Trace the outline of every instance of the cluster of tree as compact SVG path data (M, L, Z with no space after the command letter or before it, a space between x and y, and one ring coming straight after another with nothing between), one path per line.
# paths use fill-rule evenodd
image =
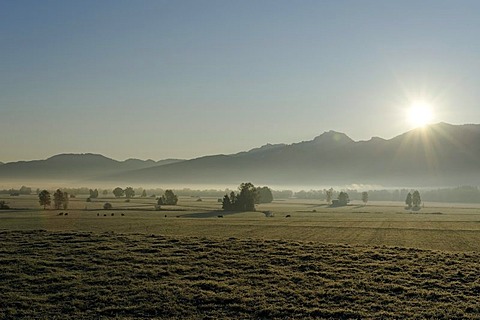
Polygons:
M54 194L54 206L56 210L63 208L64 210L68 208L69 200L69 196L67 192L64 192L59 189L58 188Z
M125 189L119 188L121 187L117 187L111 192L115 195L113 196L117 197L117 198L125 196L127 199L135 197L135 190L131 187L126 187Z
M178 201L178 197L177 196L172 190L168 189L166 189L164 195L158 198L157 203L158 206L165 205L176 205Z
M229 197L226 193L223 199L222 206L223 210L228 211L255 211L255 205L258 201L259 196L257 190L253 184L249 182L243 183L239 186L239 193L235 194L232 190Z
M350 201L349 194L343 191L339 193L337 198L336 200L332 200L332 206L347 206ZM328 201L328 198L327 199Z
M20 186L22 187L19 189L8 189L0 190L0 194L19 195L28 195L32 194L32 188L24 186Z
M56 209L62 209L60 208L66 209L68 208L69 200L69 196L67 192L66 192L61 191L63 190L57 189L53 195L54 207ZM46 210L46 206L50 206L51 204L51 196L50 192L46 190L43 190L39 192L38 196L39 200L39 204L43 206Z
M422 201L421 200L420 194L418 190L416 190L412 193L408 193L406 198L405 202L409 209L410 208L419 208Z
M237 193L231 190L230 194L225 194L222 201L222 206L223 210L228 211L255 211L255 204L265 203L269 203L273 201L273 195L271 189L267 187L255 187L252 183L248 182L246 183L242 183L239 187L239 192Z
M271 189L265 186L264 187L260 187L256 188L257 195L258 195L256 204L257 203L259 204L266 203L270 203L274 200L273 195Z

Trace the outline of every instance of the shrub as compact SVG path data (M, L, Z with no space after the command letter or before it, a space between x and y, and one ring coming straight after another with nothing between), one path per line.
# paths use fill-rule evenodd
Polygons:
M5 201L0 201L0 210L3 210L10 209L10 208L6 203Z
M105 203L103 207L105 211L106 210L109 210L113 208L112 204L108 202L106 203Z

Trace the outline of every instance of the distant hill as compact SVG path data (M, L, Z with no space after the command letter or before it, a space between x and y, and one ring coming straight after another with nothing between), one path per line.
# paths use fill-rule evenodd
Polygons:
M61 154L53 156L45 160L10 162L0 166L0 177L4 180L13 181L11 180L30 181L40 180L59 181L81 181L104 175L128 172L128 171L174 163L182 160L171 159L158 161L148 160L129 159L124 161L117 161L98 154L85 153L87 154Z
M354 141L343 133L332 131L325 132L312 140L291 144L268 145L245 152L229 155L219 155L204 157L158 167L151 167L102 177L102 179L113 181L200 184L237 184L243 181L251 181L257 184L296 186L364 184L378 184L395 187L408 186L452 186L468 184L478 185L480 178L480 125L454 125L440 123L428 127L415 129L389 140L376 138L366 141Z
M207 156L189 160L170 159L159 161L131 159L124 161L118 161L96 154L62 154L43 160L6 163L0 167L0 176L2 180L16 179L27 182L40 179L78 181L91 183L150 184L220 185L224 184L233 185L248 181L261 185L294 186L333 186L355 184L373 184L391 187L437 187L467 185L478 185L480 180L480 125L453 125L445 123L439 123L428 127L415 129L388 140L376 137L366 141L354 141L343 133L332 131L325 132L312 140L289 144L270 144L237 154Z

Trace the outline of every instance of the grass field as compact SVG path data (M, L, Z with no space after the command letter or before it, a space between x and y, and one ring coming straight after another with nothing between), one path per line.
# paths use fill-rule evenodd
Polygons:
M21 231L2 231L0 235L2 241L0 271L3 279L0 285L0 317L7 318L121 318L156 318L196 319L259 318L409 318L478 319L480 312L478 298L480 293L479 266L480 254L466 253L450 253L399 248L324 244L317 242L228 238L222 239L105 233L99 234L71 232Z
M154 198L135 198L128 202L123 199L96 199L95 202L86 203L84 198L71 199L69 210L42 210L34 196L21 196L4 198L14 210L0 211L0 229L14 230L41 229L51 231L65 231L135 233L157 234L177 236L203 236L222 238L228 237L295 240L357 245L382 245L453 251L477 251L480 243L480 208L466 205L449 206L437 204L423 208L415 213L405 209L401 203L371 203L366 206L355 204L339 208L329 208L322 201L308 200L279 200L272 203L257 206L258 212L236 213L223 213L216 198L205 198L200 201L193 197L181 197L178 206L164 206L161 211L154 211ZM104 202L110 202L113 206L113 210L102 210ZM262 211L273 212L274 217L266 218ZM69 212L69 216L58 216L63 211Z
M42 210L33 196L3 197L13 209L0 211L0 318L88 319L107 318L217 319L236 318L271 319L336 318L411 318L480 319L480 267L480 210L473 206L429 205L414 213L395 203L372 203L366 206L354 204L341 208L328 208L321 201L279 200L271 204L258 206L258 212L236 213L223 213L216 198L180 198L178 206L153 210L154 199L135 198L128 202L123 199L99 199L90 203L81 198L71 199L69 210ZM112 202L113 210L102 210L104 202ZM272 211L275 216L267 218L261 211Z

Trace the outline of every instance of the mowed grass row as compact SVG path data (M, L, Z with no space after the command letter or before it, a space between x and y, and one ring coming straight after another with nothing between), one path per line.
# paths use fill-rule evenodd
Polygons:
M480 315L478 300L480 293L480 253L454 253L393 247L353 246L296 241L229 238L224 239L136 234L30 231L0 231L0 318L73 319L95 319L105 317L121 319L146 318L178 319L277 318L389 318L406 319L425 318L448 319L478 319Z

